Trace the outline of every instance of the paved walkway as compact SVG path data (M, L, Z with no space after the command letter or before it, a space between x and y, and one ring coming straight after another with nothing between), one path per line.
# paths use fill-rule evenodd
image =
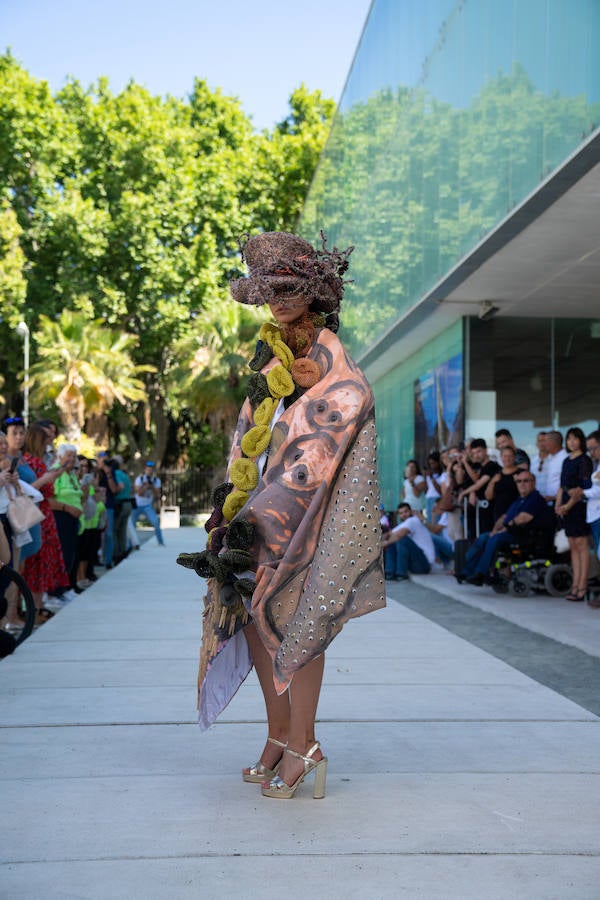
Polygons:
M153 539L39 630L13 656L1 662L0 737L2 749L0 897L15 899L172 900L242 897L293 900L310 897L522 900L599 900L600 886L600 718L417 611L420 597L434 597L430 585L390 584L388 609L349 624L328 652L317 734L330 758L326 800L314 801L308 784L289 802L263 799L257 787L241 783L240 768L254 761L265 734L259 688L253 674L214 728L202 735L195 724L195 687L202 585L195 575L175 565L176 552L196 549L202 536L196 529L167 532L168 548L160 550Z
M580 649L595 656L600 656L600 610L592 609L585 603L575 603L540 592L528 597L516 597L509 594L496 594L490 586L476 587L469 585L459 585L453 577L446 574L411 577L414 582L470 605L494 614L518 625Z

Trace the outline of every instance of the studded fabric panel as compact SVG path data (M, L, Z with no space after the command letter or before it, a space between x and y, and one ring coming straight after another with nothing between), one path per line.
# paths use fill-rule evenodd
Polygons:
M346 353L337 337L324 328L311 355L319 361L326 375L285 412L273 430L270 461L264 476L240 514L256 527L257 584L252 600L251 614L257 629L274 661L274 684L280 693L286 688L294 672L323 651L348 619L385 606L384 579L380 548L379 501L376 456L376 439L372 392L361 371Z
M348 620L385 606L385 585L380 548L379 499L377 485L375 421L371 417L362 430L345 461L326 509L314 559L303 582L296 610L275 656L274 669L281 686L286 684L295 671L309 660L323 652Z

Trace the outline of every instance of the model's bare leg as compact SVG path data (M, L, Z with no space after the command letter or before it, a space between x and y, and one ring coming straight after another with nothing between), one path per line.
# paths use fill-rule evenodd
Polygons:
M588 580L590 564L589 541L588 536L582 536L574 539L575 547L575 551L578 557L578 581L573 583L576 584L579 593L585 592Z
M273 662L252 622L244 629L244 633L264 697L266 707L268 724L268 735L276 740L287 743L290 724L290 700L289 691L279 696L275 691L273 679ZM281 748L267 742L259 761L272 770L281 757Z
M315 721L323 675L325 658L322 654L295 673L290 688L290 724L288 738L288 747L304 756L315 742ZM303 762L285 752L278 773L279 777L289 785L292 785L303 771ZM319 749L312 758L316 761L320 760L323 755Z

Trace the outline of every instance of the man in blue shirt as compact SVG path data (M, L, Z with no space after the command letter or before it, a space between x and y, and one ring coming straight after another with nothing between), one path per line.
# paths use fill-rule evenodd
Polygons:
M466 580L470 584L481 586L485 581L494 558L499 548L515 543L533 529L554 532L554 514L541 494L535 489L535 475L527 470L520 470L515 475L515 480L520 497L509 507L506 513L497 520L491 532L481 534L467 553L465 565L459 581Z

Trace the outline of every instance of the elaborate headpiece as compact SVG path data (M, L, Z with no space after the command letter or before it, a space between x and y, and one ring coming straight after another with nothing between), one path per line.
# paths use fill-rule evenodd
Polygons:
M276 295L279 302L285 303L285 293L296 298L299 294L311 304L311 310L328 314L338 310L343 296L345 282L342 277L349 267L348 258L354 248L350 247L344 251L340 251L335 247L330 251L326 249L326 237L321 231L322 249L318 251L302 238L286 232L265 232L249 238L244 245L240 244L243 259L249 267L249 276L231 281L230 287L233 298L240 303L259 306L274 299Z

